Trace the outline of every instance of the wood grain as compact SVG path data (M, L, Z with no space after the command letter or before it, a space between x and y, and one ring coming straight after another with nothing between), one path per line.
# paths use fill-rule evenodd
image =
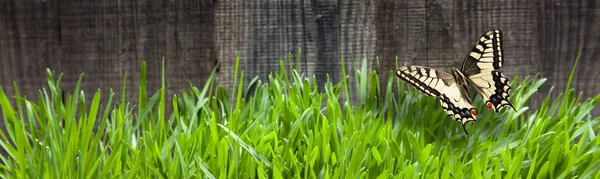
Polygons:
M246 1L242 0L162 1L82 1L5 0L0 2L0 85L11 95L13 81L20 85L21 93L35 99L37 90L45 86L45 67L65 74L62 85L67 90L72 90L80 73L85 73L82 89L89 93L99 89L106 95L111 88L119 93L124 75L128 74L128 98L133 101L137 98L138 72L142 60L148 63L148 86L151 91L158 89L160 82L160 63L165 57L168 95L178 93L190 83L202 86L216 63L220 64L216 82L231 89L236 54L240 53L246 81L257 75L264 82L270 73L279 70L279 60L287 58L288 53L295 55L298 49L302 49L301 72L315 77L321 86L326 80L326 73L333 82L341 80L341 57L348 63L354 58L359 63L364 56L368 61L369 69L384 75L379 79L384 82L390 70L395 69L397 56L399 65L410 64L446 69L459 65L477 38L489 29L502 29L504 36L505 66L503 70L508 77L538 74L549 80L541 91L546 93L551 85L557 85L556 91L562 91L577 54L581 50L581 58L573 85L587 97L600 93L600 81L596 80L600 63L596 58L600 55L600 9L596 0L501 1L481 0L451 1L429 0L370 0L362 1L316 0Z

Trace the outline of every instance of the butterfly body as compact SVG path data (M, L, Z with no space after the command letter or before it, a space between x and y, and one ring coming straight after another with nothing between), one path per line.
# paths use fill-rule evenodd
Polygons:
M469 87L474 88L482 97L485 102L486 107L493 109L497 112L503 107L508 106L514 108L508 100L510 88L508 80L499 70L503 64L501 39L502 37L500 30L492 30L484 34L472 48L471 51L464 60L460 69L452 68L451 73L436 70L428 67L418 66L403 66L396 70L396 76L413 86L426 95L440 99L441 104L447 115L462 123L464 129L465 124L469 122L475 123L478 112L473 106L469 97Z

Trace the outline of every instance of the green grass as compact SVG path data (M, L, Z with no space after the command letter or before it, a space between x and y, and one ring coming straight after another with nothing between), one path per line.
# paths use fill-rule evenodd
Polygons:
M0 132L0 146L9 154L1 156L0 176L6 178L392 178L600 178L600 140L596 137L600 120L590 115L600 98L585 99L567 84L565 91L557 98L547 97L540 106L532 107L524 106L546 80L519 79L515 76L512 80L513 90L511 100L517 111L505 109L498 114L484 107L480 97L475 98L474 105L480 109L477 125L467 125L470 135L464 134L461 124L447 117L436 99L423 96L393 76L392 70L378 72L368 71L365 58L360 68L353 65L350 75L343 71L343 80L338 84L326 83L323 91L319 91L314 77L307 78L296 71L289 55L286 64L282 60L280 71L269 76L268 84L254 78L244 87L244 71L239 71L239 55L233 72L236 85L231 89L216 86L212 75L202 87L192 86L175 96L165 96L164 69L161 88L154 93L146 91L146 67L143 63L141 68L138 104L133 104L125 98L127 84L124 79L120 99L111 91L93 91L91 101L86 100L84 92L79 90L80 78L74 91L63 93L59 85L61 77L48 70L48 88L40 90L35 102L21 96L15 84L15 97L8 97L0 88L0 104L2 108L2 119L8 130ZM101 95L109 96L108 102L100 104ZM388 78L380 87L379 78ZM339 100L357 96L353 101ZM355 86L348 86L350 80L354 80ZM173 110L165 110L166 106L172 106ZM169 115L164 111L175 111Z

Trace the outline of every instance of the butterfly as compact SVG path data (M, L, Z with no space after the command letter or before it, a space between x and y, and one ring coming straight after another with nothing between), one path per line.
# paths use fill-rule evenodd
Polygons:
M508 101L510 89L509 81L499 70L503 65L502 34L500 30L490 30L480 37L469 53L465 58L460 69L455 68L449 73L422 66L402 66L396 70L395 75L428 96L439 98L442 106L448 116L462 123L464 131L468 135L465 124L470 122L475 123L478 111L471 103L469 96L469 87L474 88L482 97L487 107L497 112L502 108L507 106L515 110L514 106Z

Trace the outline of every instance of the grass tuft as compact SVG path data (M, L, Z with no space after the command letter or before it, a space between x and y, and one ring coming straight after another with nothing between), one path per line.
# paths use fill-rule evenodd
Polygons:
M260 178L418 178L599 178L600 158L599 119L589 114L600 100L600 95L585 100L570 87L572 72L565 91L553 99L549 93L540 106L530 107L525 105L546 80L514 76L511 84L514 88L510 101L514 104L516 111L505 109L498 113L488 110L481 110L477 124L468 126L471 135L464 135L461 124L446 117L437 100L423 95L413 88L408 88L394 76L392 71L376 73L368 70L366 57L358 67L352 58L351 73L346 72L346 64L342 58L342 79L340 83L327 82L320 92L315 78L299 74L299 51L295 64L289 54L286 61L281 61L280 71L269 76L268 83L254 78L244 85L244 71L239 71L240 55L236 56L233 89L228 89L215 85L213 72L204 85L197 87L191 84L191 88L169 98L165 95L164 60L160 89L151 94L146 89L146 63L141 63L138 104L134 105L125 99L127 81L124 77L120 100L113 104L114 92L95 91L91 101L87 101L84 92L79 90L81 75L73 92L63 92L60 87L61 77L48 70L48 87L39 91L37 102L20 96L18 86L14 85L15 97L10 99L0 87L0 104L6 131L0 131L0 146L7 154L0 156L0 177L7 178ZM480 97L475 97L474 106L485 109ZM101 95L109 95L109 102L100 104ZM173 110L164 110L167 102L172 102ZM379 83L380 78L387 79L387 83Z

